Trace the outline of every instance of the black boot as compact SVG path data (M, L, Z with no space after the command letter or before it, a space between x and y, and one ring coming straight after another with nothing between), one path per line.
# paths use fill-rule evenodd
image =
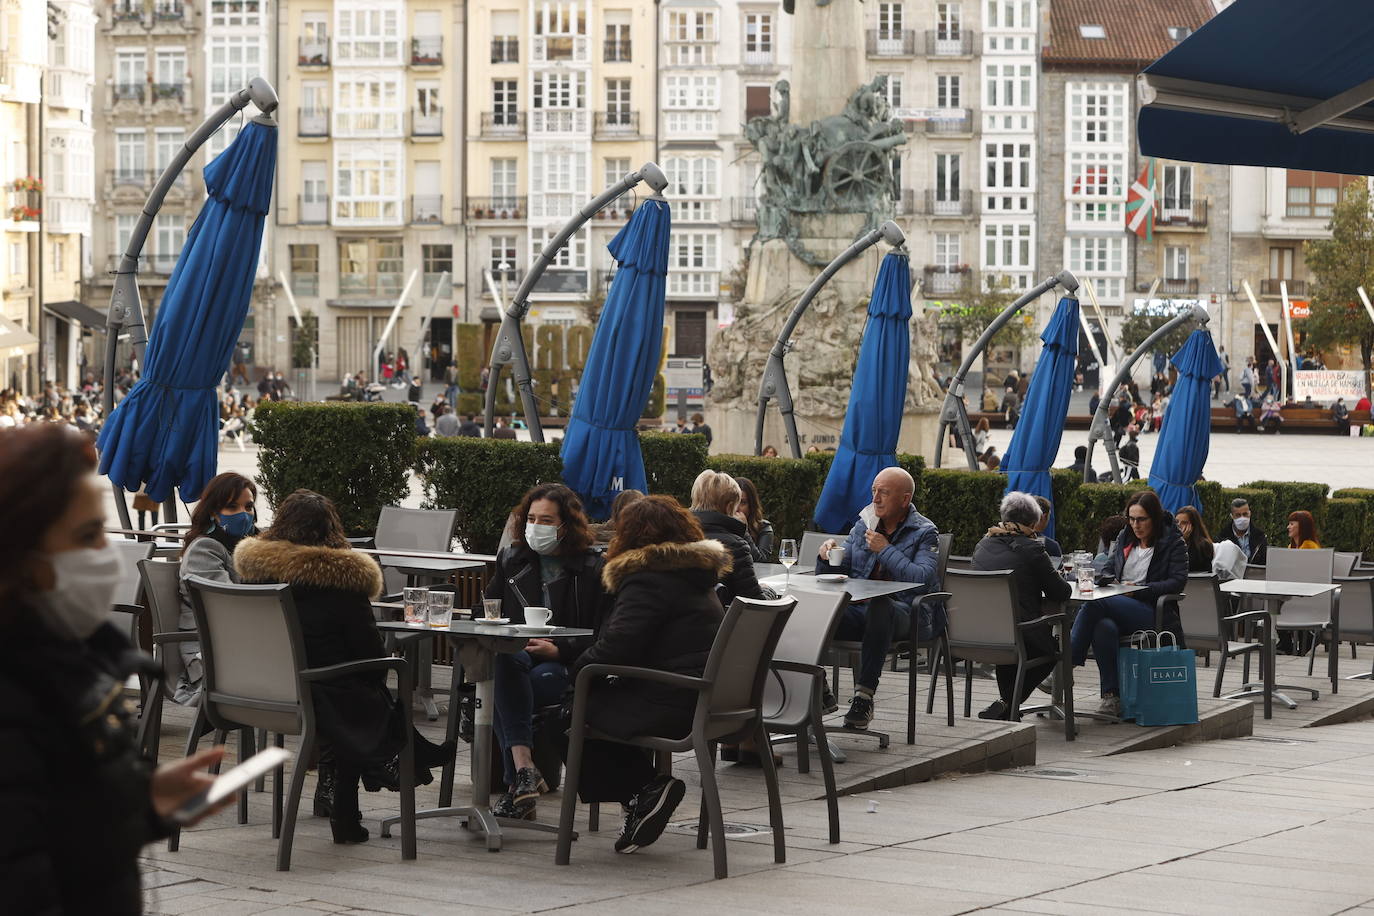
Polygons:
M317 817L330 817L333 810L336 785L336 775L331 751L322 751L319 763L317 785L313 801L313 814Z
M358 786L357 769L347 773L336 773L335 789L330 824L334 844L354 844L368 842L369 832L362 826L357 794Z

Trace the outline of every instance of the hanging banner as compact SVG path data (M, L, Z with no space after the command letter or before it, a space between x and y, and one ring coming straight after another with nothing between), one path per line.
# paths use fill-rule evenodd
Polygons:
M1352 402L1357 401L1364 396L1365 386L1365 373L1361 370L1301 370L1294 373L1295 391L1295 398L1300 401L1310 396L1313 400L1324 405L1333 404L1337 398L1344 398Z

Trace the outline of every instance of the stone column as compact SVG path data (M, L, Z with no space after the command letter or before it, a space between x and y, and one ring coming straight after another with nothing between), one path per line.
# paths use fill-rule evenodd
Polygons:
M863 4L854 0L833 0L823 7L814 0L797 0L793 33L793 82L791 121L802 126L843 111L849 97L864 81L865 45Z

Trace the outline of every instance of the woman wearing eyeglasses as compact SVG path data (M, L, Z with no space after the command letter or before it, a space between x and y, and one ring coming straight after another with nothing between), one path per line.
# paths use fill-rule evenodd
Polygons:
M1156 630L1155 615L1156 602L1163 595L1181 593L1188 583L1188 548L1175 522L1152 490L1131 495L1125 513L1127 524L1112 546L1099 583L1118 583L1142 586L1142 591L1090 601L1082 606L1071 630L1071 646L1074 666L1085 665L1089 646L1093 649L1099 673L1102 700L1097 713L1117 717L1121 711L1117 662L1118 640L1139 630ZM1162 627L1183 643L1177 604L1172 601L1166 605Z

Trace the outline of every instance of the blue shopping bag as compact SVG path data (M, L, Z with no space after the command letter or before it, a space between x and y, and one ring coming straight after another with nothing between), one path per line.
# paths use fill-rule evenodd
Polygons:
M1126 721L1135 717L1135 707L1138 696L1138 661L1141 648L1151 645L1151 636L1158 636L1152 631L1138 631L1130 637L1129 645L1118 648L1118 671L1119 695L1121 702L1121 718Z
M1140 650L1136 660L1136 697L1134 716L1137 725L1147 726L1195 724L1198 720L1196 672L1195 654L1190 650L1179 648L1171 634L1162 634L1155 648ZM1164 642L1163 635L1168 635L1172 644L1167 646Z

